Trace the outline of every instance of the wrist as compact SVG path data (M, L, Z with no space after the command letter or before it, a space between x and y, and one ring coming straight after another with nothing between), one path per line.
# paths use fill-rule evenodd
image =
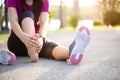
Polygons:
M37 33L35 34L38 38L42 38L43 40L44 41L45 41L45 37L41 35L39 34L41 33Z
M46 37L40 36L40 38L44 38Z
M24 32L20 32L17 36L20 38L18 39L22 39L24 37L25 33Z
M45 42L45 37L42 36L38 37L43 39L43 42Z

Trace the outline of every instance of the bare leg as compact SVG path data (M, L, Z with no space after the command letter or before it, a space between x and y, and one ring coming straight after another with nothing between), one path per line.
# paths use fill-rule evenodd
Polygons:
M89 30L85 27L80 27L80 28L76 36L75 41L74 40L70 48L69 49L69 50L67 48L60 46L58 46L54 48L52 53L53 57L57 60L64 60L70 58L71 59L69 59L71 64L79 64L81 62L83 55L84 51L88 44L90 39L90 34ZM69 53L70 51L70 57L69 57Z
M52 54L55 59L58 60L65 60L69 58L69 52L68 48L61 46L56 46L53 50Z
M30 34L31 35L35 35L34 20L33 22L32 18L26 17L28 18L24 18L22 22L22 28L24 32ZM26 47L28 51L28 53L32 61L37 61L38 59L38 53L36 52L34 47L26 46Z
M31 35L35 35L35 31L34 24L33 20L30 18L29 17L25 18L22 22L22 28L24 32L30 34Z

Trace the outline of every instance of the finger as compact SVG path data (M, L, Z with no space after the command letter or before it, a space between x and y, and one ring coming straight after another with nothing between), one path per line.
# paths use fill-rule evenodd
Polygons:
M26 42L26 43L27 46L31 46L32 47L36 45L30 42Z
M37 37L35 36L33 36L29 39L37 40Z
M36 39L31 38L27 40L28 43L34 45L38 45L39 43L37 39Z
M27 39L25 43L30 46L36 46L38 44L36 43L37 41L32 40L28 39L28 41Z

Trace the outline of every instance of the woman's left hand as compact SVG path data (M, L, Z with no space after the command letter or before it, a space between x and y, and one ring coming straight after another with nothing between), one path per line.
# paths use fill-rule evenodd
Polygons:
M38 53L40 52L43 46L43 38L39 36L41 35L38 34L33 35L37 38L37 43L39 44L36 45L36 49Z

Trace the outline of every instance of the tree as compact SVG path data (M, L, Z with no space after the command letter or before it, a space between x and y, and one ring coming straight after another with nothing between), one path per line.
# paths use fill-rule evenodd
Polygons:
M69 19L68 21L71 26L75 29L78 24L79 19L79 15L77 14L72 14Z
M79 1L80 0L74 0L73 12L76 14L79 14L79 3L78 5Z
M64 0L60 0L60 4L59 13L60 21L61 23L60 28L63 28L65 25L66 19L65 21L66 15L66 7L64 3Z
M120 12L116 11L106 11L106 13L104 13L104 19L103 19L105 24L108 25L115 25L120 23Z
M119 18L120 15L118 11L120 3L120 1L118 0L100 0L99 2L99 6L101 13L102 11L103 20L106 25L115 25L119 23L119 20L120 16Z
M4 0L4 6L5 4L4 10L4 14L5 26L1 28L2 33L9 33L8 20L8 16L7 12L6 3L7 0Z
M99 7L100 7L103 13L107 11L111 11L118 10L119 9L120 1L118 0L99 0L98 3L99 3Z
M0 11L0 30L1 28L4 20L3 13L3 5L2 0L1 0Z

